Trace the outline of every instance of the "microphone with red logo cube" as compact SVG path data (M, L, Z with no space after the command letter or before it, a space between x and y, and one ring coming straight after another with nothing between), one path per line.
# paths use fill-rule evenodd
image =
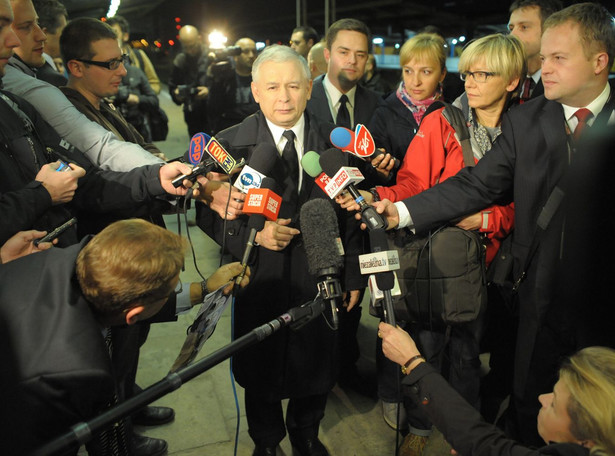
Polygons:
M352 154L364 160L370 157L372 159L385 153L375 147L374 139L368 129L363 124L357 124L354 132L344 127L335 127L330 134L330 140L332 145L339 149ZM395 158L394 168L399 168L401 162Z
M388 225L385 218L378 214L374 207L367 203L354 184L364 179L358 168L345 166L346 161L342 152L336 148L331 148L322 153L320 156L319 162L324 172L329 176L333 175L327 186L326 192L332 199L344 190L347 190L359 206L361 214L362 220L370 230L377 229L386 229Z
M241 262L242 266L242 271L237 277L235 281L236 286L234 290L237 290L245 274L250 255L253 248L256 234L264 228L266 220L273 221L277 220L282 201L281 196L277 195L272 189L276 184L274 179L265 176L262 182L260 188L250 188L247 193L243 207L243 212L250 215L247 226L249 230L249 235Z

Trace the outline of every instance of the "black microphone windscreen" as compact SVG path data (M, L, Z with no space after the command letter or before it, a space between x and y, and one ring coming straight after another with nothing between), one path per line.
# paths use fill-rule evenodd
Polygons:
M224 138L215 138L225 151L231 153L229 152L230 148L230 144L228 140Z
M302 207L300 213L300 226L307 256L308 266L310 273L317 276L321 275L321 271L330 268L341 268L343 264L343 259L338 250L337 240L339 233L337 218L331 204L327 200L321 199L314 199L305 203Z
M342 167L346 165L345 157L343 152L338 149L332 148L323 152L320 156L320 164L323 171L329 176L334 176L340 169Z
M277 149L273 144L265 143L259 143L254 149L250 156L248 163L249 166L259 172L265 175L269 174L276 160L278 153Z
M275 193L279 195L279 188L276 181L272 178L270 177L264 177L259 188L272 190Z
M254 229L257 231L261 231L264 227L266 221L266 217L264 215L260 214L252 214L248 219L247 227L249 230Z

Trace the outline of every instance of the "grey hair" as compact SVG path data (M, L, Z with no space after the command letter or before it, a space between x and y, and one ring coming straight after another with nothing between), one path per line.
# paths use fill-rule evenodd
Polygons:
M290 61L294 61L298 63L307 81L311 79L311 74L306 59L288 46L275 44L267 47L261 52L254 62L252 68L252 78L255 83L258 79L258 75L261 64L268 62L282 63Z

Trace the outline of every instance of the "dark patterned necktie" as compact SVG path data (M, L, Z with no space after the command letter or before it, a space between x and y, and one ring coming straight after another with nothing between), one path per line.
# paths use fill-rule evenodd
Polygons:
M348 98L344 93L339 100L340 104L335 122L337 126L344 127L350 129L351 127L350 115L347 106Z
M285 179L286 189L284 192L287 202L293 205L295 208L298 201L298 191L299 169L297 151L295 145L295 133L291 130L285 130L283 135L287 140L286 144L283 149L282 156L287 174L287 178Z

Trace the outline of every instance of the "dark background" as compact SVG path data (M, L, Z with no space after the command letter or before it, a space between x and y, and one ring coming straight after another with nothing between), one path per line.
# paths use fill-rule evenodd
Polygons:
M125 17L131 23L131 39L136 40L146 39L148 45L145 49L164 78L172 57L182 49L176 39L179 26L191 24L200 29L206 42L207 35L214 29L222 31L228 38L227 45L232 45L237 39L247 36L258 42L287 44L292 30L297 24L297 1L301 12L299 23L313 26L322 37L325 30L325 0L122 0L117 13ZM392 0L329 0L330 11L329 24L340 18L351 17L364 21L370 28L373 35L384 38L387 54L395 53L393 46L397 43L401 44L415 32L427 25L438 26L445 37L454 38L464 36L468 40L488 34L507 31L508 8L512 0L431 0L414 1ZM70 18L85 16L102 18L107 14L110 0L60 0L67 8ZM611 12L615 12L614 1L602 1ZM561 0L565 7L578 1ZM141 46L135 40L132 45ZM384 53L380 47L377 53Z

